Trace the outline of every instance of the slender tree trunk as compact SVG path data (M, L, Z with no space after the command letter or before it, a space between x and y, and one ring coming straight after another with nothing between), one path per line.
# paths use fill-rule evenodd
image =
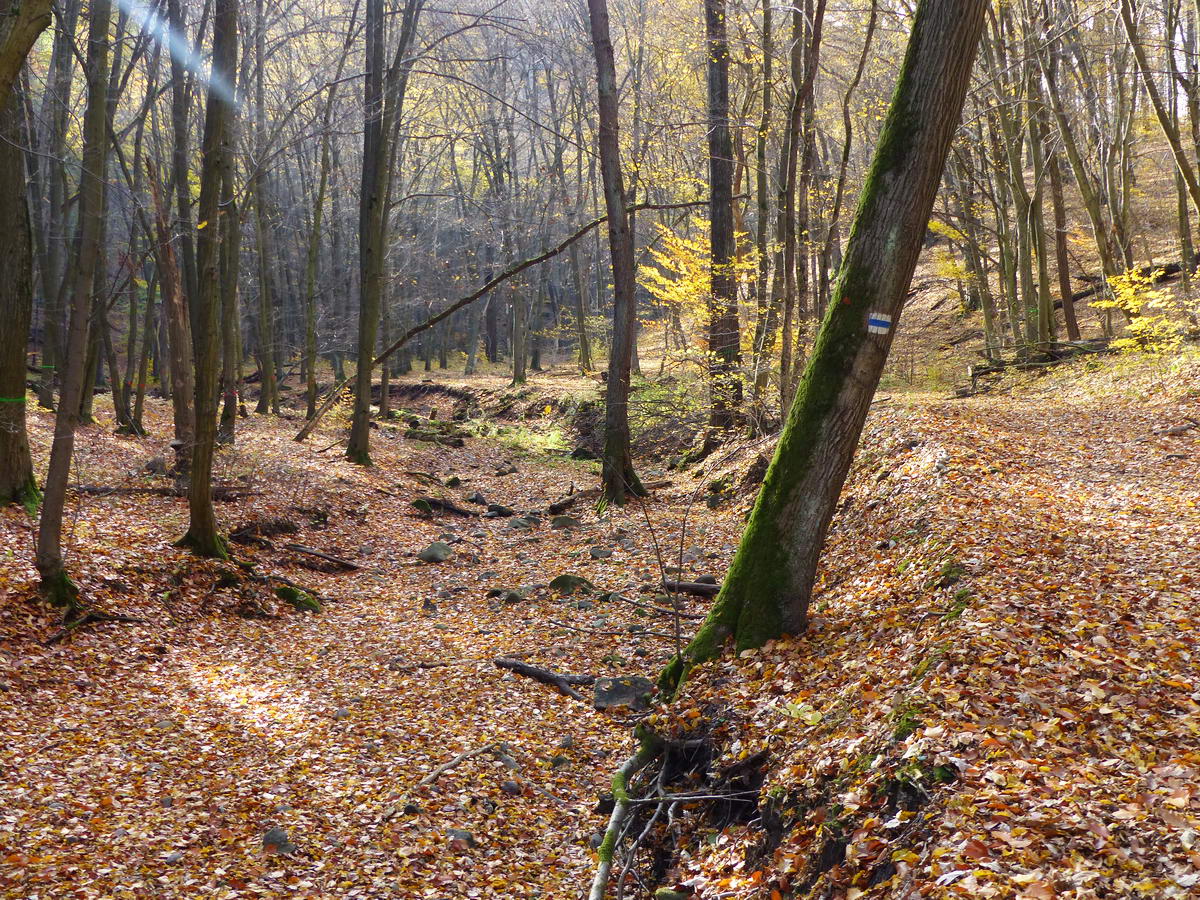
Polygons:
M987 5L986 0L921 0L916 10L908 48L861 199L834 294L744 536L712 611L688 649L663 674L664 685L675 686L689 666L717 655L728 637L734 637L738 650L757 646L783 633L803 632L822 547L888 354L920 252L948 150L959 120Z
M168 369L174 424L175 475L182 485L190 478L192 453L195 437L193 347L191 329L191 318L181 284L181 280L157 174L148 164L148 179L156 214L156 231L159 247L157 255L170 359Z
M598 144L605 198L614 290L613 336L610 346L608 379L606 385L605 445L602 463L602 492L608 501L623 505L628 495L641 496L645 492L633 466L628 412L635 313L635 282L633 237L629 227L623 176L620 159L618 124L618 93L613 47L610 35L607 0L587 0L592 40L597 69L599 124Z
M182 288L189 314L194 314L194 297L197 291L195 238L191 214L191 201L189 119L190 81L184 58L186 53L174 52L170 54L172 75L171 118L173 135L172 150L172 168L176 199L179 228L178 241L180 252L177 257L182 263L181 278ZM186 41L187 32L182 18L179 0L166 0L169 24L178 41ZM197 323L193 321L191 327L194 332Z
M148 280L142 332L142 343L137 368L137 384L132 416L133 424L138 434L144 434L143 415L150 363L157 328L155 311L158 276L157 272Z
M36 562L44 595L54 604L75 608L78 604L78 589L66 573L61 542L63 517L84 376L84 360L93 277L98 263L101 219L103 212L103 185L108 139L106 127L106 106L109 32L111 13L111 0L93 0L89 13L88 46L86 59L88 100L83 123L83 152L79 191L79 231L60 399L56 420L37 539Z
M755 288L756 304L756 319L752 358L752 415L756 429L765 415L762 404L770 373L769 342L768 332L773 332L775 325L773 320L770 285L769 226L770 205L767 162L767 155L771 124L773 95L772 68L774 51L772 29L772 6L770 0L764 0L762 7L762 66L761 111L756 137L756 173L755 192L757 208L756 224L757 276Z
M705 15L708 64L708 123L710 202L711 280L708 332L711 403L709 425L722 431L731 429L741 402L740 335L734 262L736 252L733 215L733 154L729 123L729 51L724 0L705 0Z
M240 364L239 290L241 226L234 185L233 160L222 171L221 220L222 233L220 254L221 300L221 343L222 359L221 382L223 401L218 429L218 443L231 445L234 441L241 389ZM235 124L230 122L230 132L236 132ZM228 143L232 146L235 138L232 134Z
M26 425L26 353L33 307L33 261L32 238L26 189L25 160L21 148L19 103L16 93L9 93L9 98L0 109L0 234L5 235L0 245L0 322L5 323L0 333L0 507L9 503L21 503L33 511L39 495L34 477Z
M196 251L199 283L195 306L195 410L196 432L189 495L189 529L179 542L201 556L223 558L228 555L227 544L219 532L212 497L212 469L216 443L219 394L221 298L221 242L226 229L220 217L236 214L236 210L220 208L226 173L232 165L231 126L234 105L233 88L237 56L238 0L215 0L213 27L213 75L208 88L202 153L198 214L204 227L199 230Z
M384 207L387 188L385 167L388 159L383 126L384 42L385 38L383 0L366 0L366 66L364 94L365 118L359 220L360 311L359 316L357 373L353 414L346 456L353 462L369 466L369 423L371 400L371 370L381 305L383 271Z
M1067 223L1061 176L1057 153L1050 153L1047 164L1052 197L1055 236L1055 253L1059 291L1063 308L1066 331L1069 341L1080 341L1080 335L1071 288L1070 265L1067 240Z

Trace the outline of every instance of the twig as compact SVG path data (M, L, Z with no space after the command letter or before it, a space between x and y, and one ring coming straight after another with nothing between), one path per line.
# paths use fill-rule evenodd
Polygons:
M647 630L631 632L613 631L586 628L571 625L551 619L548 622L552 625L576 632L606 636L627 637L652 636L671 640L675 639L675 635Z
M633 600L613 591L606 599L622 602L640 609L648 610L665 615L678 616L683 619L694 620L703 620L706 616L699 614L686 613L680 610L648 603ZM673 602L677 602L676 598L672 597Z

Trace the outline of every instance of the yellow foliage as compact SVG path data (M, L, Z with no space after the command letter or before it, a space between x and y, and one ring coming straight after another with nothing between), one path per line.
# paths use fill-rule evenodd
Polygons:
M1093 301L1093 307L1119 309L1128 319L1125 336L1113 341L1112 346L1123 351L1153 354L1163 354L1178 349L1183 339L1182 330L1170 313L1174 305L1170 292L1154 287L1161 274L1161 269L1145 274L1131 268L1124 273L1108 279L1113 297Z

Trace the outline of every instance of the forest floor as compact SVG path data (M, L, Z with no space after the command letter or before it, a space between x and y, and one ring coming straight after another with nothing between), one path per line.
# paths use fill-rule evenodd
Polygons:
M296 613L234 563L197 562L170 543L186 529L186 501L148 493L75 494L67 525L71 568L94 607L145 621L89 625L53 643L61 618L34 599L30 521L17 509L0 512L0 897L219 897L578 898L595 867L590 842L606 822L593 808L632 745L629 714L608 714L492 665L499 655L570 673L655 676L674 648L672 620L599 595L560 597L545 585L566 572L633 599L681 557L684 576L724 574L753 494L755 461L770 444L742 444L696 473L646 472L667 482L645 506L602 510L576 503L579 527L552 531L549 519L425 517L410 502L431 495L464 502L472 491L523 514L596 481L596 464L513 448L527 426L455 449L404 439L402 426L374 431L374 468L353 467L339 456L337 421L301 447L290 439L299 422L252 416L220 458L220 479L247 492L217 510L229 528L259 524L258 543L232 545L238 561L316 590L325 601L320 614ZM832 535L810 633L698 671L673 709L653 716L663 730L703 732L721 748L721 766L758 758L774 808L751 823L709 821L699 813L677 826L678 878L708 897L786 897L813 888L829 896L940 896L1191 896L1200 879L1200 633L1200 428L1199 367L1136 373L1109 364L1100 371L1031 379L969 401L899 394L877 405ZM79 437L78 482L127 488L170 483L139 473L170 439L167 404L152 406L151 440L114 437L107 411ZM31 407L34 456L45 460L51 418ZM422 563L415 555L441 537L455 552L442 563ZM353 562L354 570L285 547L298 544Z

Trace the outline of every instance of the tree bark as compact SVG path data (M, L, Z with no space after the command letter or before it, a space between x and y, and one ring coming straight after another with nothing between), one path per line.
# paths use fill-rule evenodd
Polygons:
M628 495L641 496L645 492L633 466L628 414L635 313L635 282L633 237L630 229L620 157L618 123L618 93L613 46L611 41L607 0L587 0L594 55L596 60L599 120L598 144L606 207L614 289L613 335L610 347L608 379L606 385L605 442L602 464L602 492L609 502L623 505Z
M23 64L37 38L51 23L51 0L12 0L7 6L6 12L0 20L0 111L7 108Z
M193 344L190 315L182 287L172 239L157 174L147 160L149 184L156 215L156 235L159 247L157 256L169 353L168 379L173 407L175 472L181 485L190 477L192 451L195 438Z
M774 456L737 553L708 619L685 651L663 674L664 684L675 686L690 666L716 655L730 636L739 649L755 647L783 633L798 633L804 629L821 549L887 357L921 248L949 147L959 121L987 6L986 0L920 0L899 79L862 194L835 291Z
M111 0L94 0L90 8L86 64L88 100L83 123L83 151L79 190L79 232L60 397L37 537L36 560L43 593L52 604L75 608L79 602L78 588L66 573L61 544L62 524L84 377L84 361L93 278L98 262L107 142L106 107L109 32L111 13Z
M0 322L4 323L0 345L0 506L19 502L33 509L38 497L26 427L26 352L33 306L33 261L32 238L26 189L25 162L21 144L17 95L11 91L0 109L0 232L5 238L0 244Z
M202 153L198 209L199 221L197 248L198 291L195 296L194 317L197 329L193 336L195 363L195 442L189 491L189 529L179 542L201 556L224 558L228 555L226 540L219 534L212 497L212 467L216 443L219 396L221 297L221 243L226 230L220 217L237 214L235 210L220 208L226 173L232 165L231 126L234 99L232 93L237 55L238 21L238 0L215 0L213 27L213 72L208 91Z
M705 18L708 65L708 147L709 155L711 267L708 333L710 390L710 428L723 431L731 429L741 401L740 338L736 281L734 275L735 240L733 206L733 154L729 123L729 53L725 0L705 0Z

